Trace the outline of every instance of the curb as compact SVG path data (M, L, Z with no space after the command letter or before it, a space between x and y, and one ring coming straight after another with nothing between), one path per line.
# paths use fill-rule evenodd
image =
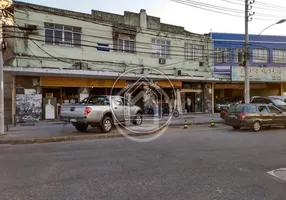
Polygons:
M0 137L0 144L10 144L14 145L25 144L32 144L51 143L59 142L72 141L86 140L97 139L118 138L124 137L125 136L120 133L110 133L106 134L87 135L73 136L65 136L36 138L22 138L18 137L12 138L5 138L1 139ZM141 136L145 136L149 135L156 134L156 132L152 132L148 133L130 133L127 135L135 137Z
M31 123L19 124L20 127L37 126L46 125L65 125L70 123L62 122L51 122L53 123L47 122L49 123ZM189 122L188 124L196 125L209 124L211 123L209 122ZM180 123L178 123L172 124L172 123L168 126L173 126L184 125L184 122ZM223 121L215 121L215 123L219 124L223 124L225 122Z

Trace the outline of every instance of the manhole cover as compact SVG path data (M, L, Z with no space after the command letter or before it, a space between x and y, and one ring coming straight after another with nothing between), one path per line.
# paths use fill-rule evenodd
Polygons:
M268 172L268 174L269 174L275 177L286 181L286 168L282 168L278 169Z

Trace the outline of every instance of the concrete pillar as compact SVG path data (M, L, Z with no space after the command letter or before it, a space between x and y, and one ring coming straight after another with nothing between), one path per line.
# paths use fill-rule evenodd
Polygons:
M280 95L283 96L284 96L284 91L285 93L284 88L284 84L282 82L280 85Z
M12 89L12 123L15 124L16 124L16 117L15 119L16 113L16 76L13 76Z
M146 10L142 9L140 11L140 28L145 29L147 29L147 17Z
M214 84L213 82L211 87L212 93L212 101L211 99L212 105L212 112L214 115L215 111L214 107L215 103L214 105L215 98L214 89Z

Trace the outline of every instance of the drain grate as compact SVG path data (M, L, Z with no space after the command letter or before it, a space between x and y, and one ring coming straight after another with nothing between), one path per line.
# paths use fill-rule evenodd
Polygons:
M277 169L272 171L266 172L269 174L275 177L283 180L286 181L286 168L279 168L281 169Z

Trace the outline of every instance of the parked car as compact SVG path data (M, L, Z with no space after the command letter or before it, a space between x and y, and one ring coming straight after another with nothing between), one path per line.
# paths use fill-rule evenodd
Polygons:
M228 110L228 114L225 119L225 124L231 126L235 129L239 129L243 127L252 129L252 130L257 132L261 130L262 127L284 126L286 129L286 114L284 113L278 108L272 105L262 104L239 104L233 106Z
M75 104L63 104L61 108L60 119L62 121L71 122L75 127L78 131L83 132L87 130L88 126L99 127L102 132L106 133L111 131L112 125L122 123L124 124L126 120L130 120L136 125L142 125L143 115L141 108L131 103L123 97L119 96L95 96L86 98L79 103Z
M286 103L286 95L282 96L269 96L269 98L276 98L280 99Z
M224 99L219 99L215 101L215 110L216 112L220 112L222 108L223 109L228 109L232 103L231 101Z
M259 96L261 97L252 97L250 101L251 103L260 104L268 104L276 106L278 108L284 112L286 112L286 103L280 99L279 98L269 97L263 97Z

